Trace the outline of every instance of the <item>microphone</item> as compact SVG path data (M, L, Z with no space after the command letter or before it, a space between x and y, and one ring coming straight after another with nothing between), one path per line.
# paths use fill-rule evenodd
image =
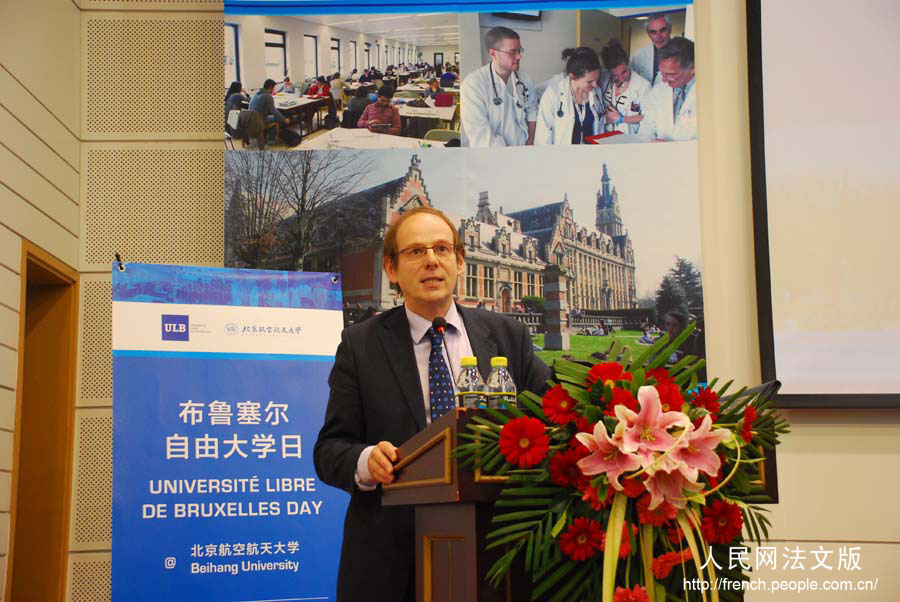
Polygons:
M447 324L446 320L442 317L436 317L432 322L432 328L437 332L443 335L445 331L448 324Z

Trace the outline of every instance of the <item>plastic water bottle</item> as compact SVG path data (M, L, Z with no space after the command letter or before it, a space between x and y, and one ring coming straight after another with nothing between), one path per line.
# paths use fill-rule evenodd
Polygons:
M508 362L506 357L498 356L491 359L492 370L487 379L486 388L488 400L488 407L496 409L504 409L517 406L516 397L516 386L507 368Z
M485 383L477 367L477 358L473 356L465 356L461 358L461 369L456 381L456 387L459 407L474 408L487 408L485 390Z

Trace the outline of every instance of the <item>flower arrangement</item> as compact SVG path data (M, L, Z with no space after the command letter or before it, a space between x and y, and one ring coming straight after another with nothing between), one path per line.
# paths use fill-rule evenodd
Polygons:
M624 602L661 602L687 599L683 580L708 579L710 599L737 600L737 594L715 591L716 570L731 579L748 579L739 568L733 570L728 547L743 545L743 531L756 542L768 536L768 521L758 503L770 500L761 492L759 464L789 428L771 404L778 384L728 393L731 383L698 385L697 372L705 362L690 355L666 368L665 362L693 331L692 324L672 342L665 336L632 360L629 350L614 342L607 357L620 360L587 365L567 360L554 361L555 379L542 399L528 391L519 395L519 407L505 411L486 410L473 417L456 452L462 464L509 479L495 504L494 529L487 534L487 549L500 547L506 550L487 573L488 581L497 586L518 558L533 581L532 600Z

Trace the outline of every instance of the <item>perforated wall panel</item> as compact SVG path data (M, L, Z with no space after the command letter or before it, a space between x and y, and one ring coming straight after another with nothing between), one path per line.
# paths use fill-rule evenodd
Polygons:
M224 4L223 0L168 0L164 1L138 0L79 0L78 4L83 9L93 9L123 11L136 10L199 11L224 11Z
M111 332L111 300L112 292L111 275L86 275L82 277L81 288L80 345L79 396L78 405L111 405L112 391Z
M134 145L88 144L82 153L84 179L83 184L82 270L108 271L117 251L126 262L166 263L222 266L224 253L224 151L220 143L181 144L180 143Z
M76 411L76 435L71 543L71 550L111 548L113 422L111 408L105 409L80 409Z
M221 13L158 16L152 14L107 16L85 13L83 17L82 122L83 138L87 140L134 139L156 140L222 138L223 114L222 54L224 17Z
M109 602L111 598L111 555L107 554L75 554L70 557L69 565L68 602Z

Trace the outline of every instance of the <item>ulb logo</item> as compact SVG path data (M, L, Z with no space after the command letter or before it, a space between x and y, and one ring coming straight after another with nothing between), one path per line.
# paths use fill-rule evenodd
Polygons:
M189 341L189 319L187 315L170 315L162 314L162 340L179 341Z

